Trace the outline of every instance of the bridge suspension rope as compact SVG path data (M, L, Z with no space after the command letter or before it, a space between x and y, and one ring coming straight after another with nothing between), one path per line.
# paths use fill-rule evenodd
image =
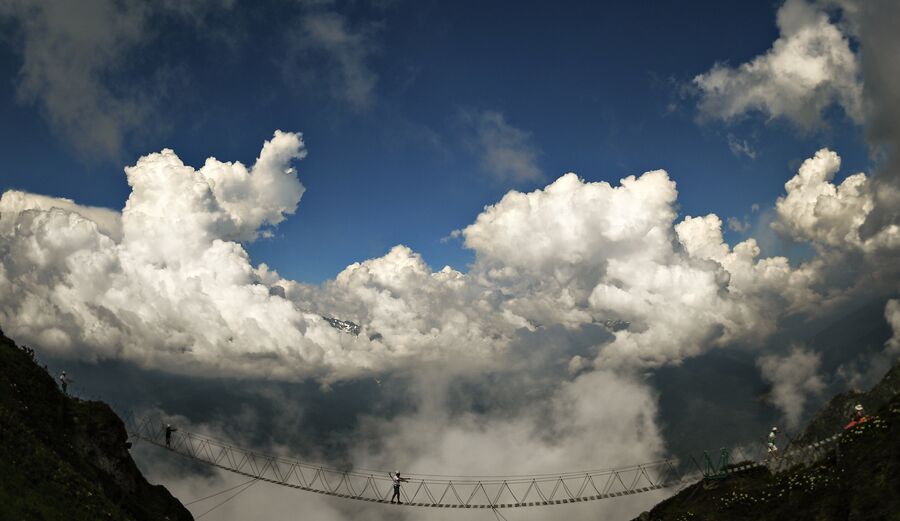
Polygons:
M837 434L823 440L787 451L775 458L750 455L743 449L722 450L717 462L705 452L702 462L692 457L683 461L672 458L641 464L595 470L507 476L454 476L419 474L404 474L408 481L401 489L402 506L441 508L474 508L499 509L559 505L601 500L671 488L701 478L714 478L765 466L777 470L817 459L841 437ZM158 419L145 418L139 421L130 415L127 422L131 436L199 462L251 478L250 485L263 481L297 489L347 499L388 504L393 491L393 483L388 472L359 469L338 469L248 450L211 437L185 431L174 432L169 446L165 441L165 424Z

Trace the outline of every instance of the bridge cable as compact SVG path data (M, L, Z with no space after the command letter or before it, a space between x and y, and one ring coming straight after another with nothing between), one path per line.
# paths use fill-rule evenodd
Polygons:
M235 497L249 489L259 481L258 479L254 479L251 483L247 484L244 488L233 494L221 502L217 504L208 510L197 516L193 519L198 520L229 501Z
M242 483L228 488L205 497L199 498L182 504L186 506L191 505L211 498L225 493L240 487L258 479L257 478L253 478Z
M535 475L529 480L515 479L520 496L509 490L509 480L476 480L470 477L466 481L417 479L421 485L410 499L405 488L402 492L406 504L413 506L489 508L493 510L504 508L564 504L572 502L592 501L664 488L673 488L701 476L705 478L717 478L754 468L766 466L771 470L822 457L820 452L831 450L831 446L841 438L841 433L793 450L787 450L772 463L769 458L744 462L736 466L726 464L728 458L724 456L717 466L704 451L706 467L692 457L683 463L689 468L681 471L674 468L671 460L661 460L664 465L652 464L631 465L593 475L585 474L581 488L573 495L566 480L576 479L569 472L552 479L545 478L548 474ZM381 497L380 486L373 483L380 478L349 470L327 469L295 460L262 454L225 444L211 443L212 439L186 432L178 433L171 447L163 444L161 430L154 425L159 422L148 418L134 426L133 436L192 459L252 478L254 480L230 489L241 488L213 509L243 492L257 480L267 481L308 491L345 498L386 503L386 497ZM352 478L366 479L366 486L358 494L351 486ZM513 497L514 503L497 503L505 488ZM599 490L593 482L593 477L608 477L606 486ZM444 489L439 499L435 500L429 489L430 484ZM497 487L497 496L492 500L484 489L485 485ZM328 483L325 474L340 476L338 484L333 486ZM598 495L583 496L588 480ZM485 493L486 503L472 500L479 489ZM417 498L421 488L430 501L412 502ZM546 497L538 483L555 487ZM444 503L444 497L451 492L458 502ZM301 470L315 469L315 474L311 481ZM463 484L463 496L468 495L468 499L461 499L455 485ZM528 499L533 487L540 501ZM640 476L644 476L649 486L639 487ZM559 488L566 489L566 494L555 497ZM622 478L635 472L635 478L626 477L627 483ZM526 485L528 489L522 494L520 489ZM286 475L283 465L290 465ZM208 497L214 497L230 490L226 490ZM347 490L339 490L344 482ZM321 478L322 485L314 485ZM371 484L373 490L365 494ZM697 469L693 472L690 463Z

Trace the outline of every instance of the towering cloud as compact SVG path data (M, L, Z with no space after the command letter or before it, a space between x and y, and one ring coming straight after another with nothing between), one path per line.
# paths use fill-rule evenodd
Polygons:
M840 167L840 159L835 152L823 149L802 164L797 175L786 184L787 195L778 199L776 206L779 219L775 224L777 229L790 236L834 247L862 246L859 229L873 205L867 177L861 173L847 177L838 187L830 182Z
M853 296L889 296L897 293L900 271L895 260L900 248L900 226L889 223L868 234L864 233L865 226L879 205L873 179L861 172L848 176L839 184L831 182L840 167L840 157L835 153L824 148L802 163L798 173L785 184L786 195L778 198L776 205L777 219L771 224L773 228L787 238L811 245L817 255L803 265L812 278L812 282L825 299L811 302L821 305L825 300L831 303Z
M565 175L544 189L526 194L511 192L498 203L486 209L464 232L467 246L475 250L478 258L472 272L507 295L503 308L532 327L553 322L572 327L591 322L624 321L630 326L615 332L615 340L599 352L598 364L655 365L676 361L738 339L762 338L774 328L776 310L809 298L808 276L791 268L786 258L758 259L759 251L752 239L731 249L723 242L719 217L691 218L675 225L676 185L663 170L623 179L619 188L606 183L586 183L573 174Z
M288 163L305 155L299 135L277 132L251 169L239 163L222 163L210 158L199 172L185 165L169 150L143 158L126 172L133 191L120 216L108 211L74 206L70 201L43 198L9 191L0 200L3 259L0 282L3 289L2 322L7 331L22 340L37 343L61 355L94 358L121 357L149 366L181 371L240 373L248 362L264 373L277 373L290 378L298 368L284 369L278 358L320 359L328 354L314 339L317 326L326 336L336 334L317 317L302 312L258 282L267 270L253 267L244 249L235 240L255 238L260 226L277 223L294 210L304 190Z
M840 164L836 153L822 150L804 164L777 205L780 232L815 246L818 256L795 267L784 257L762 258L753 238L731 247L723 241L721 219L714 215L676 220L676 185L663 170L623 178L617 187L605 182L587 182L570 173L533 193L510 192L461 232L477 259L466 274L447 267L433 272L419 255L401 244L383 256L350 265L334 279L316 287L284 279L264 265L254 266L240 242L253 240L294 212L305 190L290 163L306 155L299 134L276 132L252 167L210 159L198 170L183 164L171 149L146 156L125 170L132 192L121 213L79 206L71 201L9 191L0 200L0 285L4 289L0 307L4 328L19 340L38 343L62 356L127 359L145 366L186 373L273 377L292 381L314 376L326 382L446 360L487 370L503 364L531 336L558 329L576 332L599 325L611 330L604 340L575 351L546 346L575 375L593 367L652 368L734 343L765 340L785 313L812 312L825 300L872 288L896 269L889 261L898 244L894 228L865 240L857 233L872 205L866 175L857 173L836 187L829 182ZM863 259L855 273L843 268L847 254ZM354 322L351 334L332 327L331 318ZM838 289L829 286L833 272L844 276Z

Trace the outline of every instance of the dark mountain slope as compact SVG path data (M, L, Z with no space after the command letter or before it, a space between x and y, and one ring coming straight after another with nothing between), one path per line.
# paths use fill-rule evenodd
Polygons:
M900 363L891 368L878 384L868 392L847 391L834 396L812 419L797 442L803 444L823 438L841 430L853 413L853 407L858 403L862 404L867 411L876 411L892 400L900 391Z
M67 397L59 390L54 379L35 363L31 350L19 347L0 332L0 520L101 520L170 521L193 520L191 514L164 487L149 485L135 465L126 447L127 435L123 423L106 404Z
M687 488L636 519L643 521L784 521L900 521L900 365L896 365L875 388L866 393L845 393L834 398L816 417L807 429L805 436L810 439L832 434L847 422L853 404L861 400L871 416L869 421L847 431L834 448L819 461L774 474L764 467L731 475L723 479L702 481Z

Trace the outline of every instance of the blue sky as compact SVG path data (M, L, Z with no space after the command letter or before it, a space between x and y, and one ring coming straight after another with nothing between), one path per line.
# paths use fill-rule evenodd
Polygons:
M199 167L208 156L251 163L275 129L302 132L310 155L297 166L307 190L295 215L280 225L275 236L247 245L254 262L266 262L287 277L312 283L331 278L348 264L384 254L393 244L406 243L436 269L446 264L463 270L473 257L457 240L440 240L473 221L484 205L498 201L509 189L533 191L571 170L588 180L611 181L656 168L665 168L678 184L681 214L757 219L750 205L770 208L801 160L827 145L843 157L841 176L870 168L861 129L835 108L823 128L802 133L789 123L751 114L735 123L698 122L695 98L689 88L691 79L721 61L735 66L765 52L779 35L774 19L778 3L663 2L651 4L426 2L296 4L238 2L227 9L207 10L194 17L165 13L152 15L139 36L113 66L100 69L107 91L127 98L135 93L150 97L148 114L124 130L122 144L114 153L80 144L79 138L55 126L48 108L24 92L21 83L24 58L20 27L7 20L0 52L0 152L6 159L0 173L0 187L71 198L82 204L121 208L129 192L122 169L145 153L172 147L186 163ZM479 146L479 122L485 114L498 115L540 175L522 179L501 175L484 161L485 150ZM331 48L303 45L304 20L314 16L338 22L351 43ZM755 158L731 149L746 142ZM731 242L743 236L727 230Z

